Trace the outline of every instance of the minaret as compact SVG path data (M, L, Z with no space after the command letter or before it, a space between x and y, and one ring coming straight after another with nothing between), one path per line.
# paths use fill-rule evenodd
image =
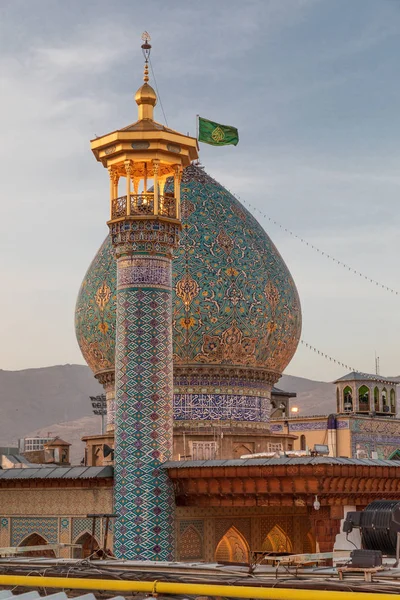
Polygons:
M171 457L173 429L172 280L172 253L177 244L181 227L180 212L180 182L183 168L198 158L197 140L169 129L153 120L153 111L157 101L156 93L148 83L148 61L151 47L149 34L144 33L142 49L145 58L144 83L135 94L140 119L132 125L92 140L91 147L97 159L108 169L110 177L110 218L108 224L117 262L116 374L115 469L114 495L116 519L114 538L114 553L119 558L138 560L171 560L174 556L174 498L172 486L160 465ZM173 178L173 192L164 192L167 178ZM120 196L119 183L124 180L124 191Z

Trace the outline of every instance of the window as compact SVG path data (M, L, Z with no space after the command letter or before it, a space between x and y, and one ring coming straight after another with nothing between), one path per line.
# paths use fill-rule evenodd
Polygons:
M300 438L300 450L306 450L306 437L305 435L301 435Z
M392 388L390 391L390 403L391 411L392 413L396 413L396 397L395 390Z
M364 385L359 388L358 394L359 404L359 411L362 412L369 412L370 408L369 403L369 397L370 391L368 387Z
M375 387L374 390L374 410L377 412L379 412L379 391L378 387Z
M346 386L343 391L344 408L344 412L352 412L353 410L352 389L350 386Z
M338 387L336 391L337 401L337 413L341 412L340 411L340 394L339 389Z
M268 443L268 451L271 452L277 452L282 450L282 443Z
M217 454L217 448L218 450L217 442L211 442L201 441L197 442L193 441L192 444L192 456L193 460L211 460L216 458Z
M385 388L383 388L382 393L382 408L384 413L389 412L389 409L387 397L387 389Z

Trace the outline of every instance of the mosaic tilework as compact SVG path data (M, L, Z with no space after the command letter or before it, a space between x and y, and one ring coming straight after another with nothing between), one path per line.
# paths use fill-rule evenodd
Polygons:
M323 430L327 429L327 420L325 419L321 421L297 422L289 422L289 432L304 431L319 430Z
M174 361L178 364L198 363L249 366L281 372L289 362L298 344L301 326L300 304L296 289L287 267L270 239L256 220L230 193L198 167L190 166L184 170L181 186L183 229L181 239L173 262L173 283L175 292L173 322L174 340Z
M75 312L75 327L78 343L85 360L94 373L110 370L114 370L115 358L116 291L116 267L113 249L108 237L103 243L88 269L79 292Z
M13 517L11 520L11 546L17 546L31 534L36 533L46 539L48 543L58 543L58 518Z
M149 284L153 287L171 287L171 262L168 258L156 257L152 258L150 265L148 257L142 256L133 256L119 259L118 264L118 289L124 289L132 286Z
M68 518L64 518L60 520L60 525L62 529L68 529L70 524L69 520Z
M172 303L171 287L160 288L164 279L153 288L153 272L146 283L130 289L118 289L117 302L116 383L116 398L117 404L116 421L115 486L114 491L116 519L114 537L114 552L117 557L134 560L172 560L174 553L174 532L173 528L174 498L172 485L165 470L160 469L160 463L170 458L172 449L172 400L173 392L172 369L172 332L171 325ZM152 269L152 257L148 257L149 273Z
M337 429L348 429L349 427L349 421L338 420L337 423Z
M271 424L270 428L271 432L282 432L283 430L283 425L279 424Z
M174 420L226 420L249 421L259 421L266 422L269 420L271 408L269 399L249 396L210 394L174 394Z
M9 524L9 522L7 518L2 518L1 521L1 528L8 528Z
M290 360L297 346L301 328L300 303L294 283L286 266L271 240L255 219L230 193L198 167L191 166L184 170L181 188L183 229L181 239L173 261L173 327L174 359L177 364L196 364L200 363L251 366L281 372ZM116 306L116 263L109 235L88 270L79 293L76 310L76 334L84 357L94 372L114 367Z
M88 518L72 518L72 540L75 542L80 536L86 532L92 534L92 519ZM101 540L101 520L96 518L95 532L95 536L98 541Z

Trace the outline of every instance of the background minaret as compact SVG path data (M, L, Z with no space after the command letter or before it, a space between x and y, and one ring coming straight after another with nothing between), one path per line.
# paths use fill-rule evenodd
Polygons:
M117 263L116 371L115 472L114 497L117 516L114 537L114 553L119 558L142 560L171 560L173 556L173 522L174 500L172 486L160 464L170 458L172 450L173 420L172 293L172 252L177 245L180 228L180 183L183 168L198 158L197 140L169 129L153 120L153 111L157 101L156 93L148 83L148 62L150 51L150 35L144 33L142 49L145 58L144 83L135 94L140 119L134 124L91 141L91 147L97 159L108 169L110 177L110 219L108 223ZM174 182L174 193L164 193L166 181L171 176ZM119 189L122 180L124 189L121 196Z

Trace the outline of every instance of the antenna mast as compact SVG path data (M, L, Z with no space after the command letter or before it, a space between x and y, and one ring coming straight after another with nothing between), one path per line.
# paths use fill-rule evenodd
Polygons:
M378 357L375 351L375 371L376 375L380 375L380 360L379 355Z

